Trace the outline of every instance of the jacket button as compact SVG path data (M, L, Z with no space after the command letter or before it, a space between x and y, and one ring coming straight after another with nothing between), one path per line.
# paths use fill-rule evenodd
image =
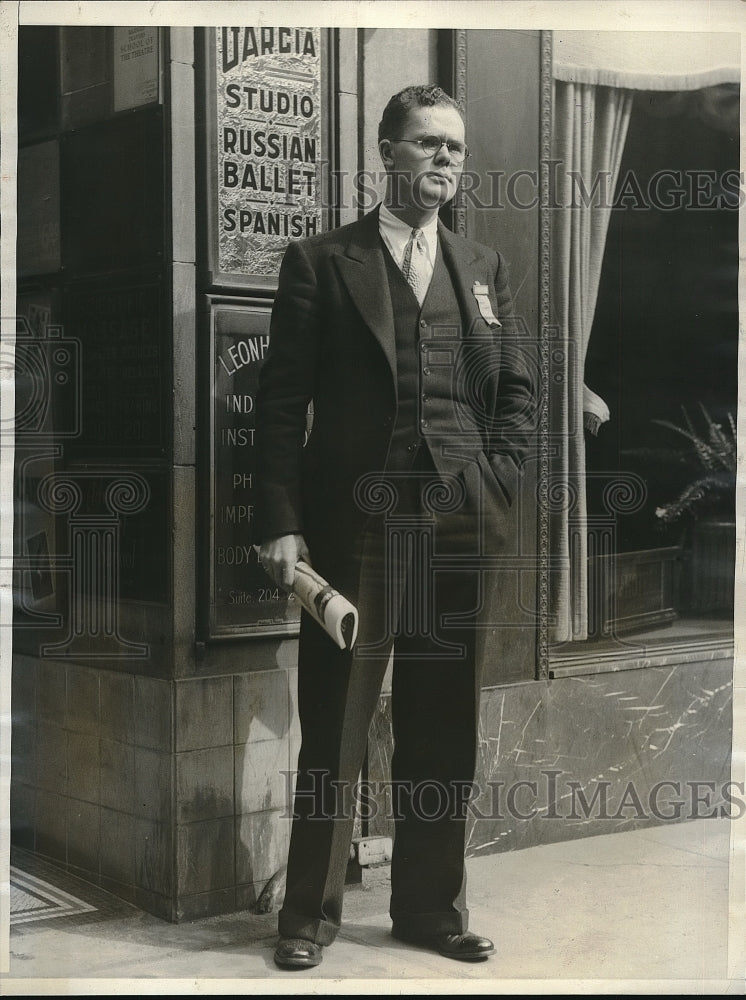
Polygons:
M424 367L423 370L424 375L430 375L431 371L429 367Z
M422 342L420 346L423 353L427 350L427 346L428 346L426 343Z
M421 422L421 427L423 428L427 428L428 424L428 422L426 419L422 419Z
M421 328L425 328L427 324L426 325L426 321L422 320L420 322L420 326Z

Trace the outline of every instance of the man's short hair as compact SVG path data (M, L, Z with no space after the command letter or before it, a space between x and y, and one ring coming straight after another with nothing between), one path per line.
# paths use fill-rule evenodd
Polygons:
M391 97L384 110L378 129L378 141L388 138L396 138L404 125L409 112L414 109L421 107L441 106L454 108L463 117L463 113L457 102L439 86L433 84L409 86Z

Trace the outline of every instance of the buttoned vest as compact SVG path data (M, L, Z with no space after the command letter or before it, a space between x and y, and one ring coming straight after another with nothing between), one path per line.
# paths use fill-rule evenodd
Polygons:
M386 465L387 471L406 471L412 468L422 447L428 448L427 394L428 384L426 364L428 347L435 341L458 341L461 316L458 301L450 274L443 260L442 248L438 247L433 274L425 299L421 308L414 293L388 251L384 253L394 317L397 366L397 391L398 405Z

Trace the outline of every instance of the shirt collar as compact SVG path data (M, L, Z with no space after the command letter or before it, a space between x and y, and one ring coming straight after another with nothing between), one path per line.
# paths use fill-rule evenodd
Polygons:
M409 240L413 227L397 218L382 202L379 208L379 228L388 236L390 241L394 246L403 248ZM437 244L438 217L437 213L432 220L424 226L420 227L423 233L428 252L433 260Z

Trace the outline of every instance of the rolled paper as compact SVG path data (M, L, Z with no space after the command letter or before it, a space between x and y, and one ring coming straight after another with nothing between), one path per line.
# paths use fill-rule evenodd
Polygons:
M354 605L335 589L303 560L296 563L293 590L304 608L325 630L341 649L351 649L357 637L358 623L358 613Z

